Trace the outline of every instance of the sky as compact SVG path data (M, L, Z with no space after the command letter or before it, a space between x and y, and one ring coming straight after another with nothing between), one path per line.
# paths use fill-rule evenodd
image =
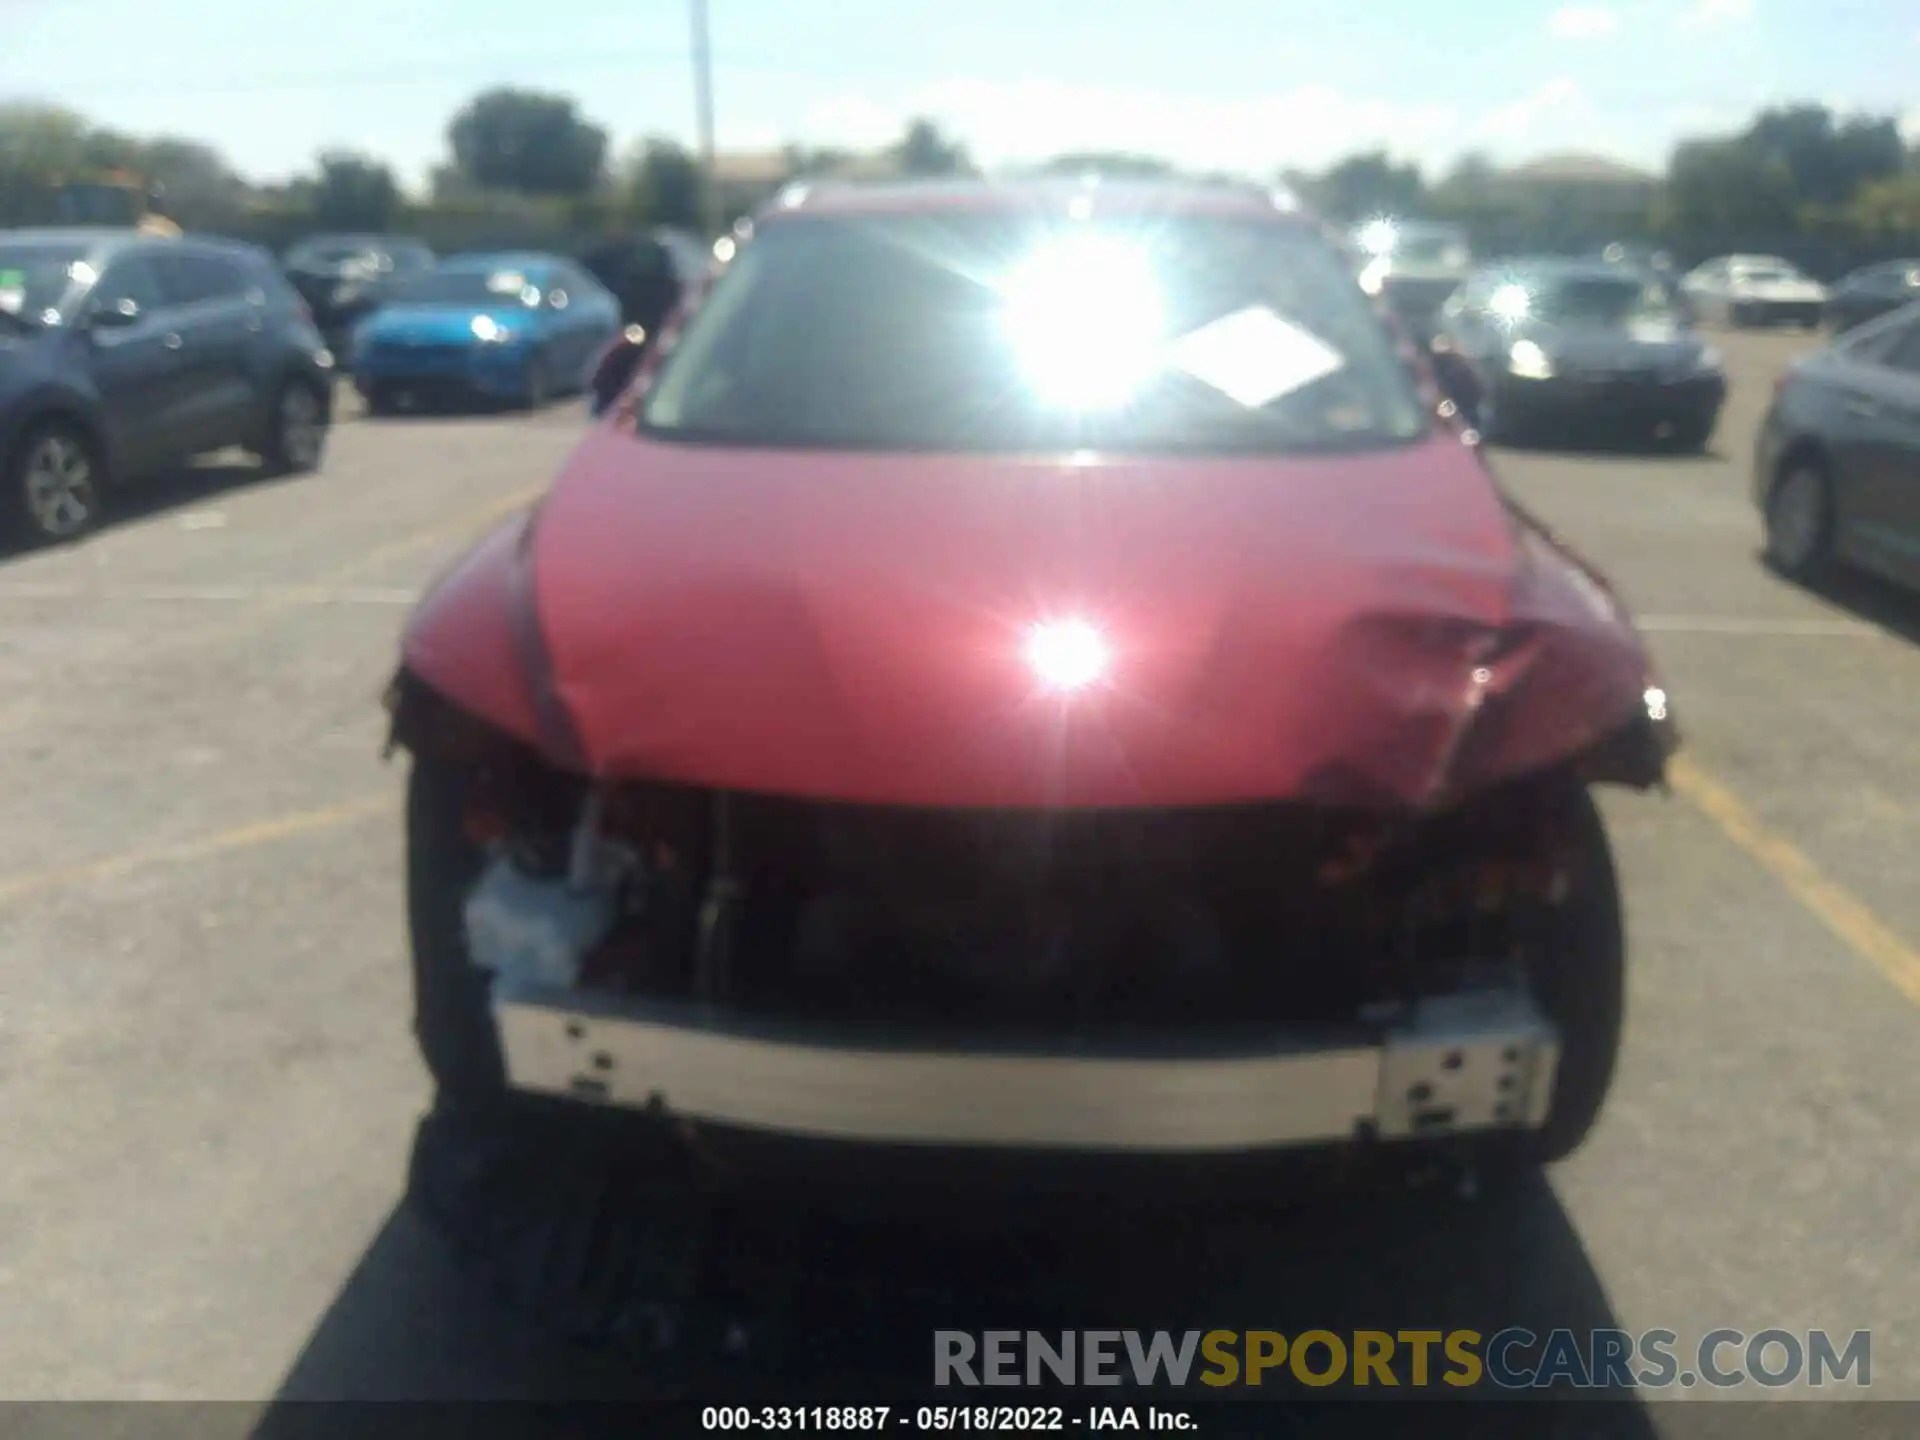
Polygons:
M909 116L928 115L952 130L989 166L1078 149L1140 150L1203 167L1267 176L1286 166L1317 168L1360 148L1381 148L1436 170L1471 149L1505 162L1574 149L1657 168L1677 137L1735 129L1761 105L1797 99L1902 116L1911 139L1920 134L1920 6L1907 0L1353 0L740 0L709 0L718 145L724 150L771 150L785 144L872 146L894 139ZM623 147L649 133L693 141L695 121L688 0L328 0L320 5L234 0L0 0L0 99L60 102L114 128L206 139L254 179L281 179L307 168L321 149L337 146L380 154L413 183L444 157L446 122L464 100L488 85L513 84L566 92Z

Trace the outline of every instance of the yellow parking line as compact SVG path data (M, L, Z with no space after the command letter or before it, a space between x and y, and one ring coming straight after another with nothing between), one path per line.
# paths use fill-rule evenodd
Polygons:
M1882 972L1908 999L1920 1005L1920 954L1880 919L1866 905L1828 877L1793 843L1769 830L1733 792L1682 755L1669 764L1671 786L1711 820L1722 833L1776 879L1843 942Z
M317 583L323 587L337 586L380 564L444 541L479 538L480 530L529 505L546 489L546 485L534 485L494 499L443 524L398 539L368 551L359 557L325 573Z
M150 867L189 862L323 830L334 829L397 810L398 794L387 790L328 807L294 813L178 842L0 879L0 907L52 891L108 880Z

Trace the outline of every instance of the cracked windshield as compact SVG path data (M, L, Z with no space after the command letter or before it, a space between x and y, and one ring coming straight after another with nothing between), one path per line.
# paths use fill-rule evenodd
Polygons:
M17 818L0 846L0 1384L24 1435L376 1433L393 1420L557 1433L1162 1431L1259 1437L1377 1432L1754 1439L1919 1435L1920 885L1920 12L1891 0L1490 0L1476 13L1370 4L700 0L337 1L320 16L212 0L0 0L0 752Z

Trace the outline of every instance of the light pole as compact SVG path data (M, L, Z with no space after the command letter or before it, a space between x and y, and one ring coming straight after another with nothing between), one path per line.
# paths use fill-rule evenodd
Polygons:
M698 136L703 174L702 197L702 212L710 240L720 229L718 183L716 168L711 60L707 0L691 0L692 43Z

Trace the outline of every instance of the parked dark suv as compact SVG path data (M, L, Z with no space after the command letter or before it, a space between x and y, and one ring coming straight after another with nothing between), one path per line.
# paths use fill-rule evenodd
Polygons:
M354 326L383 305L392 293L432 271L437 263L435 253L421 241L402 237L367 235L325 235L308 238L288 251L283 265L288 279L308 305L319 329L334 352L343 354Z
M331 417L334 363L306 308L264 249L197 237L154 239L121 230L12 231L0 234L0 507L31 539L60 540L76 537L98 522L105 488L183 463L194 455L238 445L253 450L272 471L295 474L318 467Z
M603 239L580 254L580 263L621 302L623 325L640 327L650 334L658 329L690 288L699 284L712 264L713 255L694 236L663 226L650 231L617 235Z

